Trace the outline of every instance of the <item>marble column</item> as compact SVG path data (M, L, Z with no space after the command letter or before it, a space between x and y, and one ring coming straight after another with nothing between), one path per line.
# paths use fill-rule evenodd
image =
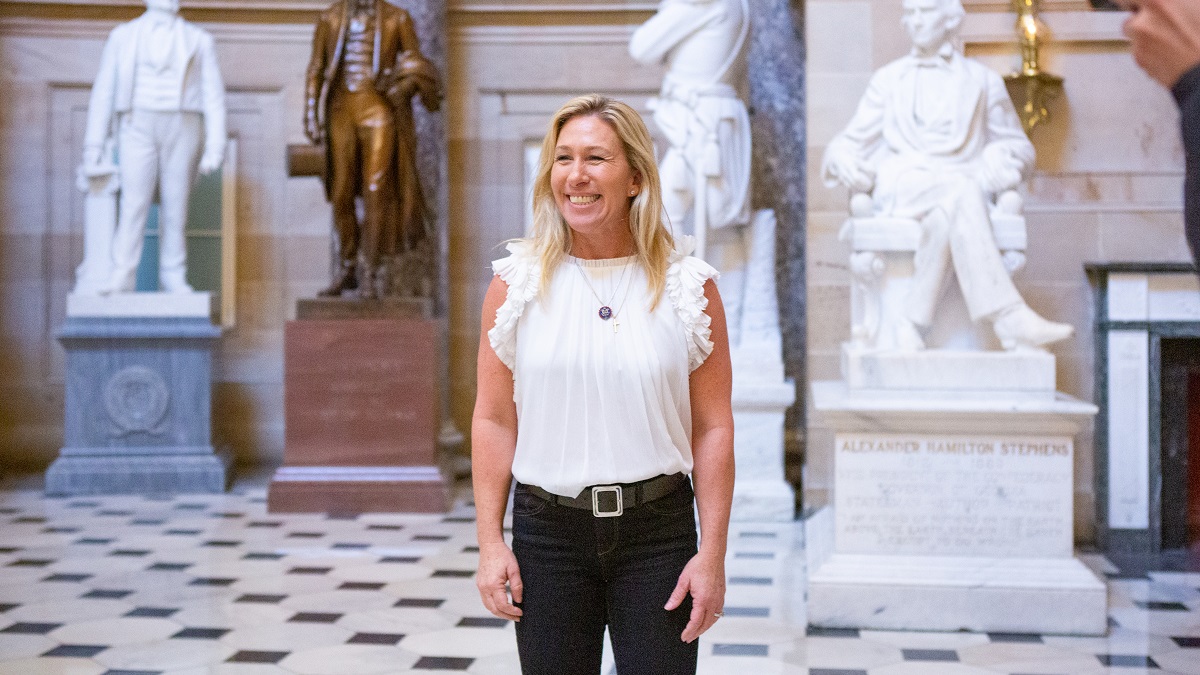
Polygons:
M448 308L448 216L449 212L448 147L445 117L445 100L442 108L432 114L421 105L413 105L418 144L417 164L422 183L423 193L434 216L436 225L435 242L434 315L440 317L445 316ZM446 45L447 39L447 16L445 0L407 0L394 3L407 10L413 18L423 54L436 65L443 78L443 89L448 72Z
M444 321L439 337L439 353L446 355L439 376L442 427L439 433L439 446L447 453L456 454L463 442L463 435L454 425L450 415L449 394L449 345L444 322L449 311L449 202L448 147L445 106L449 103L445 99L438 112L430 112L420 105L413 105L418 144L417 163L424 194L435 221L434 245L433 317ZM443 79L443 90L447 89L445 78L449 76L447 53L447 9L445 0L404 0L394 3L410 12L415 24L423 54L436 65Z
M776 274L785 374L798 385L796 402L788 413L785 428L791 430L804 428L806 365L806 288L805 284L806 208L805 62L803 36L804 4L799 0L750 0L750 14L753 18L748 52L749 96L753 144L752 209L773 209L777 218L776 241ZM793 482L799 481L798 461L787 469Z

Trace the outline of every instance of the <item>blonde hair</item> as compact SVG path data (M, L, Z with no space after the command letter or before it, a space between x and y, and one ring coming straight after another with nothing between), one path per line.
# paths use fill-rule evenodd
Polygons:
M676 243L662 221L663 206L660 181L650 134L639 114L625 103L596 94L588 94L571 99L553 115L543 142L533 186L533 234L528 240L541 263L541 289L547 289L554 273L570 252L572 244L572 232L558 209L551 185L551 176L559 135L566 123L576 117L594 116L606 122L614 131L621 142L627 160L634 174L641 179L638 194L631 199L628 222L636 250L636 258L647 274L651 301L650 310L654 309L665 287L670 255Z

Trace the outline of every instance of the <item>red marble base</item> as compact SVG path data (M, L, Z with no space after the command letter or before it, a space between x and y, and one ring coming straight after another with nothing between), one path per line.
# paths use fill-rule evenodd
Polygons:
M436 467L407 467L398 469L389 467L284 467L278 469L268 488L268 513L313 513L354 514L374 512L445 512L450 506L450 489Z
M288 322L285 331L285 436L284 465L274 475L268 490L269 512L439 512L449 509L449 483L437 470L437 323L424 318L385 318L306 319Z

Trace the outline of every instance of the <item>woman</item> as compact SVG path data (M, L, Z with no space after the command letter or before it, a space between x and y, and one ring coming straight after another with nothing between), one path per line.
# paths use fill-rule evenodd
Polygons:
M534 190L534 236L509 245L510 256L498 261L484 303L478 365L478 393L472 429L473 473L480 555L477 583L484 605L496 616L516 621L518 650L524 675L599 674L604 630L608 626L619 673L633 675L695 673L699 636L721 618L724 598L724 560L734 477L730 363L724 315L712 267L677 246L663 224L660 186L649 133L636 111L622 103L591 94L571 100L554 115L544 140ZM505 544L502 524L513 477L513 549ZM692 494L701 521L698 547Z

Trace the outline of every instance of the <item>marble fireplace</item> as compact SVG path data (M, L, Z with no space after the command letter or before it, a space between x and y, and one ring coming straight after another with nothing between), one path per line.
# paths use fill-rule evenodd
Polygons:
M1200 279L1191 265L1172 263L1105 263L1086 266L1096 290L1095 378L1097 403L1095 476L1097 492L1097 543L1104 551L1121 554L1148 554L1200 545Z

